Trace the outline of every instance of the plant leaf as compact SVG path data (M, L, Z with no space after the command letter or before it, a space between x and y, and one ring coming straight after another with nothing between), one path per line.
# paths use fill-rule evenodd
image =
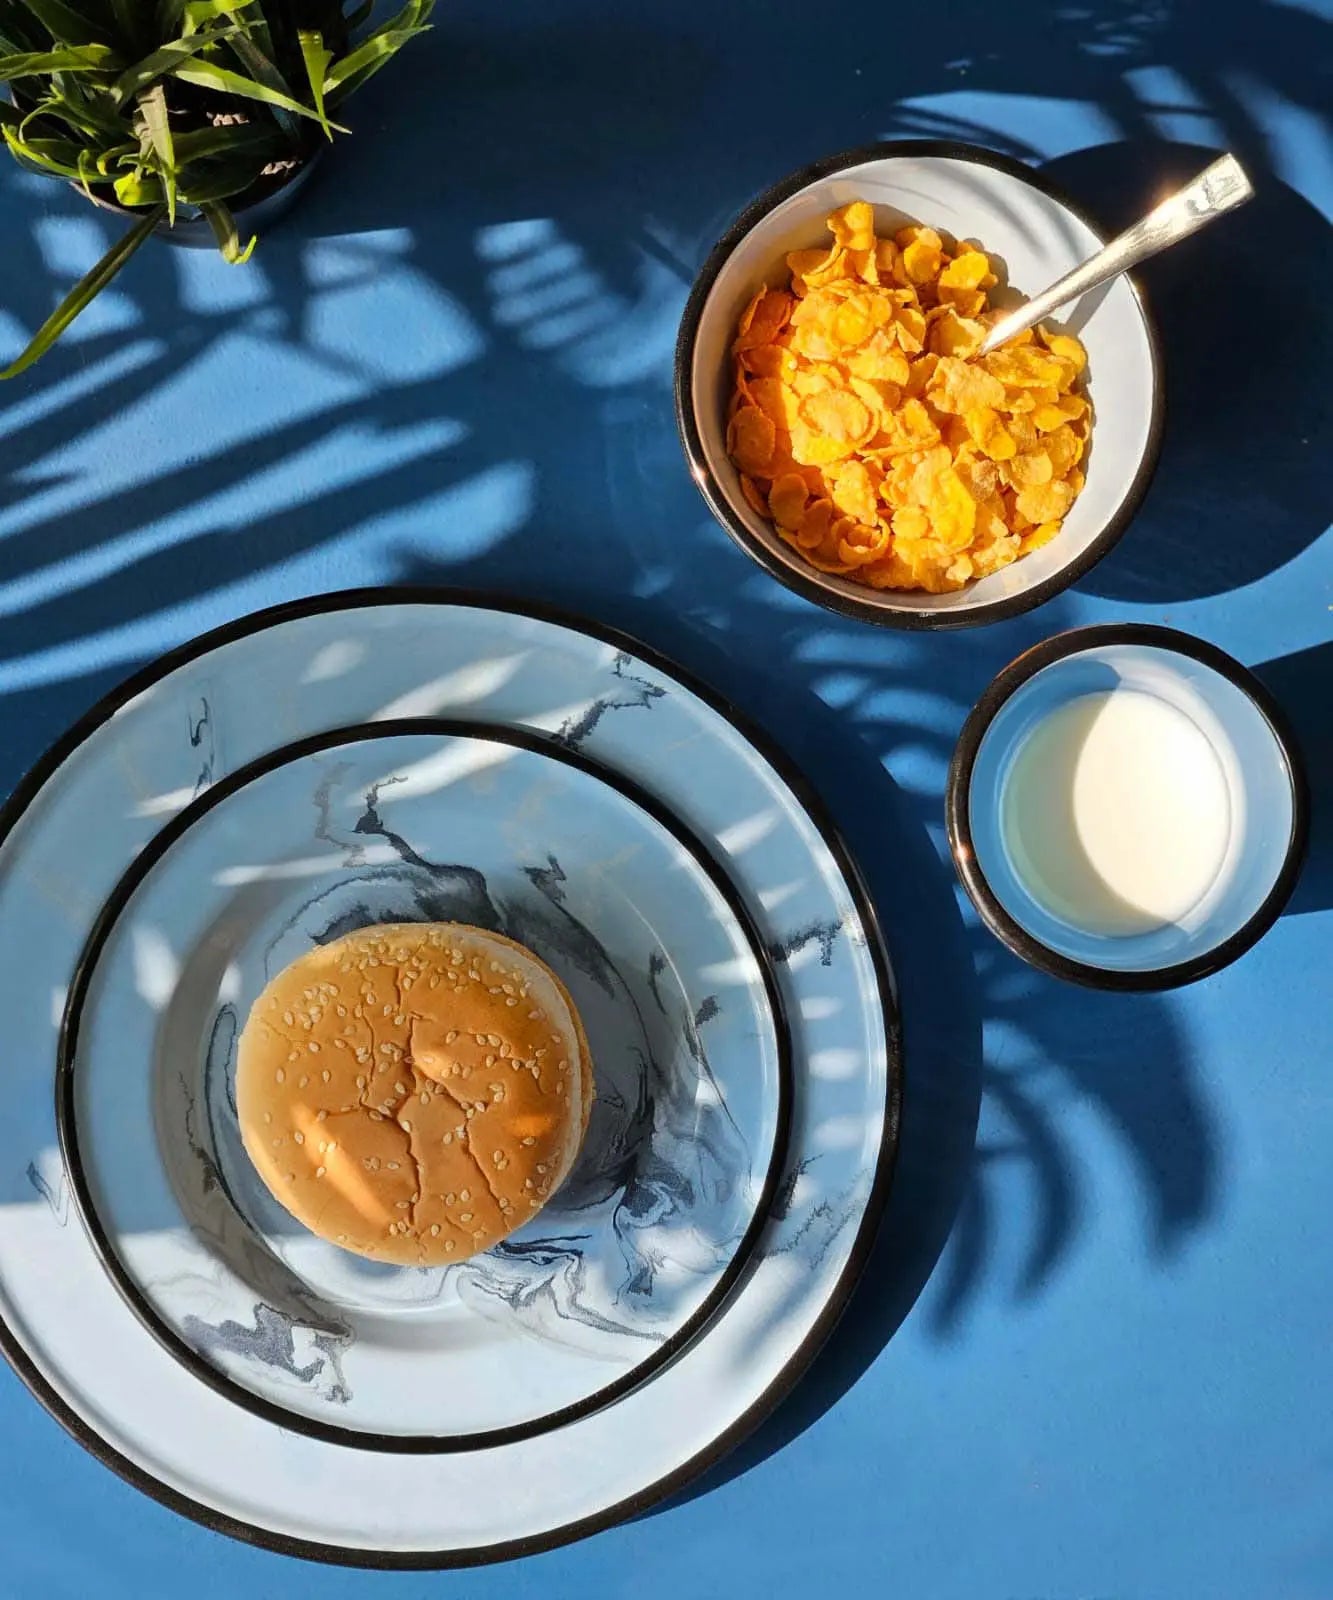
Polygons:
M208 62L193 60L173 68L172 76L193 85L265 103L317 121L318 117L313 110L290 97L242 75ZM336 124L331 124L338 132L350 131Z
M150 41L145 35L145 25L151 20L145 14L141 0L111 0L111 10L118 29L128 45L136 52Z
M171 42L154 51L123 72L115 82L114 89L118 104L125 104L144 86L172 72L174 67L227 36L234 29L226 29Z
M193 27L199 27L211 20L233 15L253 4L255 0L188 0L180 9L183 15L183 20Z
M272 59L272 39L266 23L262 29L254 28L238 30L237 36L231 41L231 49L241 65L259 83L281 95L290 95L291 87ZM274 106L274 118L293 140L298 138L298 118L281 106Z
M60 72L106 71L119 65L114 51L107 46L99 44L86 44L79 47L66 47L52 51L14 55L0 57L0 83L17 78Z
M164 192L164 183L156 174L135 168L116 180L113 187L119 204L132 208L147 205L153 205L163 208Z
M333 68L325 82L326 102L331 106L337 105L378 71L411 39L428 30L422 26L409 29L373 35L345 57Z
M255 183L261 169L254 161L234 160L209 160L181 172L179 176L179 189L181 202L202 208L205 204L228 199L243 193Z
M216 155L247 156L256 163L256 171L269 160L275 159L289 151L289 146L281 134L270 124L251 124L201 128L175 134L174 139L178 167Z
M232 213L228 207L220 203L206 203L201 207L212 228L220 251L227 262L238 265L248 261L257 243L257 236L252 235L247 245L242 250Z
M89 7L82 11L62 0L22 0L25 6L47 30L58 43L80 46L96 42L114 47L120 42L113 28L98 21L88 13Z
M324 101L324 82L329 65L333 58L332 52L325 46L322 35L318 31L301 30L298 36L303 59L307 72L312 99L320 122L327 138L332 142L333 132L326 113Z
M176 157L164 89L160 82L140 94L138 102L149 144L158 161L158 168L165 191L170 225L175 225L177 192L176 177Z
M21 163L55 176L78 181L80 177L78 165L79 146L68 140L40 139L24 140L7 124L0 129L8 146Z
M165 212L160 206L136 224L71 291L54 313L39 329L20 356L0 373L0 381L18 376L44 354L78 315L115 276L154 229Z

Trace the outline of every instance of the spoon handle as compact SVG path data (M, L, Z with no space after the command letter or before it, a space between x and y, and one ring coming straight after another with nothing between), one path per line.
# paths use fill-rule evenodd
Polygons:
M1254 191L1238 160L1227 154L1210 165L1195 179L1157 206L1151 213L1041 293L993 325L978 353L984 355L1040 321L1053 311L1189 235L1223 213L1247 201Z

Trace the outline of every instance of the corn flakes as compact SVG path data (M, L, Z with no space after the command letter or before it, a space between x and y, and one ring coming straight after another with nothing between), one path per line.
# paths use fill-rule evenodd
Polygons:
M1056 537L1084 480L1081 464L1091 427L1086 396L1076 388L1087 366L1086 353L1077 338L1038 327L982 358L975 354L1000 312L986 307L997 277L987 253L970 241L954 243L932 228L913 224L880 239L870 204L856 200L828 217L831 245L787 255L788 286L760 288L738 318L726 445L748 504L815 567L878 588L947 592L1000 569Z

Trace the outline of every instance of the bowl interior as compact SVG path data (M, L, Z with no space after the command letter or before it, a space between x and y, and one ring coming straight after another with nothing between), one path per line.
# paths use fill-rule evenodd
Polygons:
M1126 501L1148 450L1154 414L1154 366L1151 337L1142 309L1123 277L1087 296L1054 322L1080 336L1088 350L1087 388L1095 416L1084 487L1056 540L1010 566L948 595L883 592L811 569L746 502L725 448L726 410L731 384L729 349L740 313L758 286L786 281L786 252L828 242L824 221L830 211L859 198L872 202L881 235L914 220L977 242L1000 263L1001 280L1013 300L1037 293L1097 250L1102 241L1060 202L1016 175L975 161L954 157L905 155L875 158L817 179L776 205L754 224L725 260L703 302L688 376L694 416L707 469L733 520L782 567L847 599L888 610L948 614L961 623L968 613L1013 600L1048 582L1088 553Z
M1154 972L1206 956L1238 932L1259 912L1280 875L1292 841L1295 805L1293 778L1283 747L1264 713L1239 686L1209 666L1168 648L1108 643L1065 657L1035 673L1004 702L981 738L967 800L975 857L993 893L1010 916L1037 941L1070 960L1107 971ZM1085 932L1058 919L1033 897L1013 867L1001 827L1001 798L1019 746L1039 720L1076 697L1118 687L1141 690L1185 713L1208 739L1223 771L1230 813L1229 843L1219 873L1207 892L1179 921L1144 933L1116 937Z

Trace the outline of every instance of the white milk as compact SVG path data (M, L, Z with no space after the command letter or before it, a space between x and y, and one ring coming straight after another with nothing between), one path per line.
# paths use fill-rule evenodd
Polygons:
M1034 898L1059 919L1087 932L1109 935L1136 935L1178 921L1198 902L1216 878L1227 850L1231 808L1223 769L1208 739L1186 714L1152 695L1137 690L1119 689L1083 695L1049 714L1027 734L1014 756L1001 798L1003 836L1014 868Z

